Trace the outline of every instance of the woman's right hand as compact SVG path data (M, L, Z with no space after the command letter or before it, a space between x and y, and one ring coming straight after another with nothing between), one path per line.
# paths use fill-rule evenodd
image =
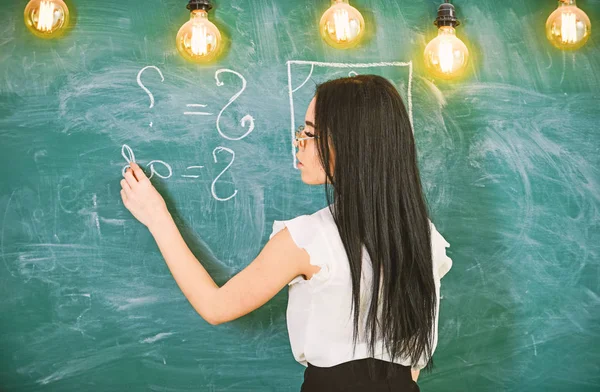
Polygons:
M124 205L134 216L139 221L151 230L156 226L170 217L165 201L136 162L130 162L131 167L127 169L120 183L122 188L120 192Z

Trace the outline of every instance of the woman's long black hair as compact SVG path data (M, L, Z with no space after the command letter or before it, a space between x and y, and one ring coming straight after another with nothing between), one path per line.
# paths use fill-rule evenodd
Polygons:
M411 123L402 99L395 87L385 78L375 75L359 75L325 82L316 87L315 129L319 137L315 141L321 163L326 173L327 181L325 188L329 205L349 260L352 284L352 306L354 317L353 343L355 350L359 326L359 316L362 246L366 248L373 267L373 287L366 322L365 336L370 355L374 354L376 345L382 341L392 360L400 357L409 358L414 367L424 353L430 359L434 346L432 330L435 320L437 299L433 273L430 229L426 202L422 189ZM430 360L425 369L431 370L434 362Z

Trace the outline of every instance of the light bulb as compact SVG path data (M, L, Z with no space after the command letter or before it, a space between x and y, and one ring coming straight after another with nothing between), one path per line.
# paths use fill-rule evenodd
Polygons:
M360 40L364 32L364 19L358 10L348 4L348 0L332 0L332 5L322 16L320 22L320 32L323 38L330 46L341 49L345 49L355 46Z
M434 25L438 26L438 36L429 42L424 51L424 58L426 69L435 76L445 79L455 78L461 76L465 71L468 61L469 53L466 46L456 35L455 27L461 23L457 20L454 6L447 1L438 8L438 14L436 19Z
M42 38L53 38L61 35L67 26L69 21L69 10L65 3L61 0L31 0L24 9L24 22L28 29L35 35Z
M546 22L546 35L550 42L556 47L563 50L574 50L583 46L588 39L591 33L591 23L589 17L579 8L575 4L575 0L559 0L559 6L548 18Z
M196 9L191 11L190 20L183 25L179 30L176 39L176 45L179 52L183 57L190 61L198 63L204 63L212 61L218 56L221 44L221 35L218 29L213 23L208 20L208 12L204 9Z
M443 26L439 28L437 37L428 43L424 51L425 65L429 72L441 78L448 79L460 76L465 71L468 60L469 54L467 47L461 40L456 37L454 28L450 26Z

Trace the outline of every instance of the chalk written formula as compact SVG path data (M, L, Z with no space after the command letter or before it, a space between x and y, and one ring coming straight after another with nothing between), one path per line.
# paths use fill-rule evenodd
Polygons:
M248 136L254 129L254 118L248 113L241 119L240 124L243 128L247 128L246 132L242 135L238 137L232 137L225 134L221 128L220 123L223 112L243 93L247 85L246 79L238 72L228 69L220 69L215 72L215 79L217 87L225 84L220 80L219 75L223 73L229 73L238 77L242 83L241 89L234 94L220 111L217 116L216 121L216 127L219 135L225 139L233 141L240 140ZM211 184L211 193L214 199L221 201L228 201L237 195L237 189L231 194L225 197L221 197L216 194L215 185L218 180L233 163L235 159L235 152L229 148L219 146L214 149L212 153L214 162L218 163L217 153L224 152L231 154L231 160L228 164L214 179ZM173 171L171 165L161 160L152 160L145 165L150 169L149 179L156 175L163 179L167 179L173 176ZM137 83L146 93L150 100L149 108L153 107L155 102L153 94L150 91L141 81L141 77L144 72L149 69L155 70L160 76L162 82L164 82L164 77L160 69L155 66L146 66L139 71L137 75ZM121 148L121 153L127 163L122 170L123 174L128 167L130 162L135 162L135 154L129 145L125 144ZM191 165L186 168L186 173L179 176L186 178L196 178L200 177L200 171L205 167L200 165ZM183 115L196 115L209 116L214 113L197 111L185 111ZM208 105L203 104L187 104L186 108L203 108ZM151 121L150 128L153 125Z
M214 199L221 201L226 201L231 199L237 195L237 189L230 195L226 197L221 197L216 194L215 187L216 183L219 179L229 168L233 164L235 157L235 152L231 149L219 146L212 151L213 158L215 163L218 163L217 153L224 152L231 154L231 160L227 166L215 177L211 184L211 193ZM145 165L150 169L149 179L155 175L163 179L167 179L173 176L173 171L171 165L161 160L152 160ZM122 169L122 173L124 174L126 169L130 167L130 162L136 162L135 154L129 145L124 144L120 152L127 163ZM199 172L205 166L195 165L186 167L186 173L190 174L183 174L179 176L186 178L196 178L200 177Z
M309 88L305 87L314 75L315 69L323 69L332 76L340 70L347 71L347 76L354 76L359 74L358 69L379 72L386 68L404 68L408 70L407 80L403 85L406 89L406 93L409 117L412 124L412 62L376 62L354 63L337 63L295 60L287 61L288 90L290 109L290 137L289 142L293 167L297 170L296 148L293 143L296 129L295 118L295 95L299 90ZM215 123L216 129L222 138L231 141L236 141L246 138L255 130L255 119L249 114L244 114L239 121L239 125L243 128L243 134L238 137L234 137L227 133L222 128L221 120L224 113L246 90L247 82L243 75L230 69L221 68L215 71L214 77L217 87L224 86L221 74L229 74L235 76L241 83L241 88L232 95L216 116ZM149 171L149 177L157 176L163 179L168 179L174 175L186 178L199 178L204 168L202 165L195 165L187 166L184 172L174 174L171 165L161 160L152 160L145 164ZM235 152L229 148L218 146L212 152L214 163L227 159L218 153L229 153L232 157L227 166L213 179L211 186L211 193L214 199L221 201L226 201L236 197L237 189L229 195L216 195L215 184L232 165L235 159ZM148 108L153 108L155 104L154 95L142 81L142 76L147 70L156 72L160 78L161 83L165 81L165 77L160 69L152 64L142 68L137 74L137 83L148 96L150 102ZM209 109L206 101L201 103L185 103L184 116L199 116L203 117L214 116L216 112ZM135 156L130 146L124 143L121 150L121 154L128 164L122 168L124 172L130 162L135 162ZM301 76L300 80L294 84L292 75ZM154 124L150 122L150 128Z

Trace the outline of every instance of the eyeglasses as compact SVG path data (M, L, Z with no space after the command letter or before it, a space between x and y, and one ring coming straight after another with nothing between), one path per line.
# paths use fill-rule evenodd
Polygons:
M295 135L294 146L297 147L304 149L306 146L306 141L312 139L317 139L320 137L318 136L313 136L301 137L305 129L305 125L302 125L297 128Z

